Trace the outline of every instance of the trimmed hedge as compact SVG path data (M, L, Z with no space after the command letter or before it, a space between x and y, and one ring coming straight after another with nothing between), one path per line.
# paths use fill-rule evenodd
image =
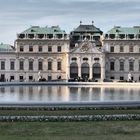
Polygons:
M46 111L44 110L48 111L63 110L121 110L140 109L140 106L124 106L126 107L120 106L105 107L75 107L77 106L73 107L67 107L69 106L58 107L60 106L56 107L58 106L52 107L46 107L48 106L44 107L35 107L37 106L30 107L26 106L28 107L17 107L19 106L15 107L9 106L7 107L0 107L0 110L33 110L33 111L37 110L37 111L41 110L44 111L42 110Z
M134 120L140 120L140 115L136 114L127 114L123 115L123 114L121 115L83 115L67 116L0 116L0 122L37 122L35 121L44 122L61 122L78 121L117 121Z

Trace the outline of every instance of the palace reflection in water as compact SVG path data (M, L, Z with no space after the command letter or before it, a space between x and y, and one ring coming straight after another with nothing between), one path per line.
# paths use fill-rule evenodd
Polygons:
M116 88L92 87L79 87L61 86L15 86L11 87L0 87L0 102L3 103L32 103L36 102L40 103L59 102L102 102L109 101L107 102L116 101L140 101L140 88Z

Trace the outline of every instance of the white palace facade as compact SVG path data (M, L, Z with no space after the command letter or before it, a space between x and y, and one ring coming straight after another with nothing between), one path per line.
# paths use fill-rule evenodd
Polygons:
M105 79L120 80L128 80L128 75L132 74L131 75L131 80L140 81L140 26L130 27L125 27L115 26L105 34L98 28L93 25L93 23L90 25L85 25L81 24L68 35L67 33L58 26L46 27L33 26L26 30L18 34L14 44L14 46L1 43L0 46L0 81L37 81L41 79L43 81L67 80L92 81L104 81Z

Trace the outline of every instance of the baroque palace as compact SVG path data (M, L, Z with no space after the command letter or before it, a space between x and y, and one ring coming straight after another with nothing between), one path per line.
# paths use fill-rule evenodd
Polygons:
M1 43L0 46L0 81L36 81L40 80L44 81L59 80L67 80L92 81L105 81L106 79L123 80L128 80L130 74L131 80L140 81L140 26L129 27L125 27L115 26L105 34L98 28L93 25L93 21L91 25L83 25L81 21L79 26L68 34L58 26L46 27L33 26L26 30L18 34L13 46Z

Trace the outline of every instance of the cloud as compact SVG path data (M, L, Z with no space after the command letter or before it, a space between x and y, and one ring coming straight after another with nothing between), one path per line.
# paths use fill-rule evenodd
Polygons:
M0 20L1 18L0 26L0 30L5 33L4 34L0 34L0 42L4 42L7 41L7 43L12 43L14 40L17 32L21 32L32 25L46 26L47 25L51 26L54 25L59 25L68 32L68 33L79 25L79 21L82 20L84 25L85 24L91 24L92 19L93 20L95 21L95 25L100 28L105 32L111 28L115 25L130 26L139 25L140 23L138 19L140 18L140 5L139 7L140 1L138 0L116 0L69 0L71 1L63 0L11 0L5 0L4 2L0 1Z
M105 3L114 2L112 3L117 3L130 2L140 2L139 0L132 0L134 1L130 0L122 0L124 1L120 0L71 0L71 2L92 2ZM59 0L63 2L67 2L67 0Z

